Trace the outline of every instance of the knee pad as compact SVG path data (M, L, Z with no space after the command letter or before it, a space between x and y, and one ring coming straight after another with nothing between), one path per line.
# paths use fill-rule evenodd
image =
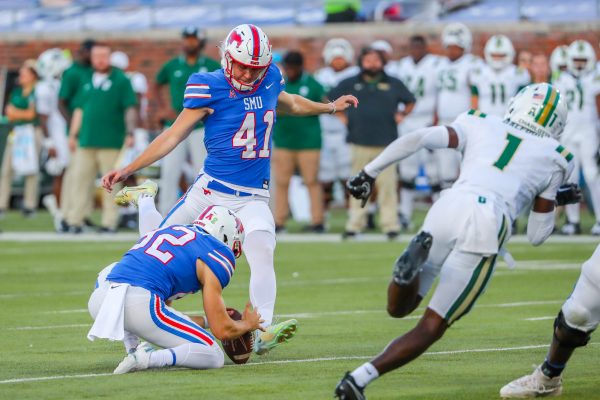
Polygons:
M589 342L592 331L586 332L569 326L566 321L562 310L561 310L554 322L554 337L560 344L562 346L569 348L583 347Z
M408 246L400 257L396 261L393 272L393 278L396 283L401 286L405 286L411 283L421 270L426 260L427 260L433 239L432 235L428 232L422 231L412 239Z

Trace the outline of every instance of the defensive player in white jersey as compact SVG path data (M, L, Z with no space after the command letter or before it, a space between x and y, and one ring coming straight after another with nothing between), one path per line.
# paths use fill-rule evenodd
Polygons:
M60 230L63 217L59 207L63 173L69 163L70 157L68 142L66 122L59 109L58 95L61 83L60 79L64 71L70 66L72 61L70 55L67 51L57 48L53 48L43 52L38 58L36 68L41 79L37 82L35 90L36 104L36 110L40 120L40 125L45 134L44 146L47 150L48 158L44 166L48 174L54 177L52 194L44 196L43 203L53 217L56 230Z
M555 320L552 341L544 362L536 368L532 374L524 376L513 381L501 388L500 395L504 398L522 398L552 396L559 396L562 392L562 374L568 361L576 348L585 346L590 339L592 333L598 326L600 322L600 246L598 246L590 258L583 264L579 278L572 292L562 306Z
M509 38L503 35L493 35L486 43L484 49L485 65L473 72L471 76L471 85L472 95L471 108L479 110L484 113L503 117L509 100L523 87L527 86L531 79L528 71L517 67L513 62L515 55L515 50Z
M274 254L276 242L274 220L269 205L271 133L276 117L276 109L290 115L301 116L334 113L359 104L355 96L345 95L327 104L312 101L284 91L285 82L278 67L272 64L272 47L266 34L255 25L245 24L236 27L228 34L222 46L222 69L213 72L192 74L188 81L183 101L183 110L173 125L156 138L140 156L126 167L107 173L102 180L104 188L110 191L115 184L122 181L132 174L164 157L188 136L195 125L202 120L205 125L205 143L208 155L203 168L194 183L164 218L156 209L152 198L138 204L141 225L156 227L190 222L208 206L222 205L237 213L246 230L245 253L251 270L250 285L250 299L265 321L264 330L255 340L255 352L264 354L294 334L297 320L290 320L272 324L276 295L276 283L274 267ZM137 188L126 188L114 199L120 202L138 202L131 197L138 191L156 193L156 188L143 185Z
M446 26L442 33L442 43L449 61L442 65L438 77L438 96L436 106L437 123L441 125L451 123L460 114L470 109L471 95L471 86L470 81L473 71L482 67L482 62L480 58L470 54L472 43L472 36L470 30L464 25L460 23L453 23ZM434 152L435 159L438 166L437 177L442 188L448 187L455 181L458 176L460 160L460 155L447 149L441 149Z
M344 400L364 399L364 387L379 376L402 366L418 357L440 338L453 323L469 312L492 276L497 256L509 238L511 222L526 208L533 204L529 216L527 236L532 245L539 245L547 239L553 230L555 203L558 191L570 171L572 156L557 140L562 132L567 115L567 108L558 91L547 83L527 86L511 100L504 118L487 116L476 110L463 113L450 125L424 128L401 137L391 144L347 184L352 196L365 200L370 196L374 179L382 170L421 149L451 148L463 153L460 177L433 205L426 216L422 229L396 261L388 288L388 313L393 317L403 317L412 312L429 291L435 278L439 275L439 281L428 306L415 328L391 342L379 356L344 376L336 389L336 395Z
M346 141L347 127L337 116L324 114L319 117L322 131L322 143L320 163L319 178L322 184L326 211L333 198L333 191L334 183L338 181L344 183L350 177L351 167L350 147ZM340 81L359 73L359 67L352 64L354 60L354 49L348 41L342 38L333 38L326 43L323 50L322 56L326 66L316 72L314 76L327 92L338 85Z
M425 36L415 35L409 39L409 55L396 62L389 62L389 73L403 82L413 94L417 100L412 112L406 116L398 127L400 135L407 134L415 130L433 125L436 106L437 88L437 77L441 66L446 60L436 55L429 53ZM430 179L437 170L429 151L424 149L401 161L399 165L400 169L401 190L399 210L401 226L405 229L410 228L412 217L415 192L415 180L418 175L420 167L424 165L426 174ZM432 190L440 192L439 185ZM434 178L435 182L440 180Z
M595 54L591 44L582 40L576 40L568 47L567 71L560 74L554 83L565 99L569 110L569 117L561 141L575 155L575 168L570 178L571 182L578 183L582 172L587 185L595 213L596 222L591 231L595 235L600 235L600 180L598 162L598 152L600 144L598 138L597 123L600 112L600 75L595 69ZM567 222L561 229L561 233L571 235L580 233L580 208L577 203L566 207Z

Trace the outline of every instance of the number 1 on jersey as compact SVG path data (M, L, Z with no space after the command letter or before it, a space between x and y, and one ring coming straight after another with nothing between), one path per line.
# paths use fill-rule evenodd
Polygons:
M503 151L500 155L498 159L493 165L502 171L503 171L512 159L514 155L521 143L522 139L511 134L507 132L507 142L508 142Z
M232 142L233 147L245 147L241 154L242 159L256 159L256 152L255 148L257 144L256 133L256 117L254 112L248 112L245 117L241 126L234 136ZM270 157L270 150L269 148L271 132L274 124L274 114L273 110L267 110L263 117L263 122L267 124L265 132L264 143L262 148L258 154L258 158L266 158Z

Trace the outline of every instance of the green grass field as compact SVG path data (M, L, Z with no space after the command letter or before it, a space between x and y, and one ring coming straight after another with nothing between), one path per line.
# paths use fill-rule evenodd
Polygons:
M85 337L91 321L86 309L96 274L102 267L115 260L130 246L126 243L32 243L0 242L0 349L0 399L80 399L103 398L126 399L198 398L203 399L331 399L333 389L344 372L361 364L380 351L389 341L412 327L422 310L403 320L392 319L385 314L385 291L393 260L404 246L398 243L280 243L277 250L278 298L276 311L280 318L297 317L301 328L295 339L265 357L254 356L246 366L228 365L220 370L209 371L171 370L149 371L120 376L109 375L124 355L121 344L104 341L89 342ZM470 314L456 324L429 352L406 367L388 374L372 384L367 391L369 399L496 399L499 388L506 382L531 371L532 365L542 361L550 339L553 319L579 275L578 265L592 253L595 244L549 244L536 249L524 244L508 246L521 265L512 272L500 264L487 291ZM564 399L600 399L600 383L597 372L600 355L600 337L596 334L588 348L578 350L565 373ZM223 294L228 305L241 309L247 298L248 266L243 260L231 285ZM195 294L177 302L173 306L183 311L201 311L201 297Z

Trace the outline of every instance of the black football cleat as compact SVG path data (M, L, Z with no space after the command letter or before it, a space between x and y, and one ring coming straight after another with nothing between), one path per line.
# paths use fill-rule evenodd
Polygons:
M393 278L396 283L401 286L409 285L414 280L421 270L423 265L428 257L430 248L431 248L433 239L432 235L427 232L422 231L412 239L408 246L400 257L395 261L393 272Z
M367 400L363 392L364 389L357 385L354 379L350 374L350 372L347 372L335 388L334 397L340 400Z

